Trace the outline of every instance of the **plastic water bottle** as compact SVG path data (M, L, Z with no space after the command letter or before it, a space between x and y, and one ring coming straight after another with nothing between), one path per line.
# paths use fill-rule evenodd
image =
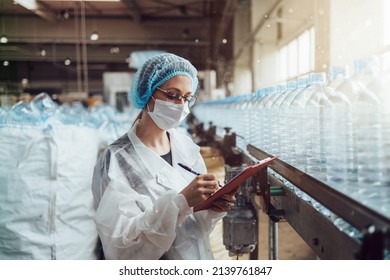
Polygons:
M346 138L344 145L347 145L343 149L346 153L346 158L347 164L346 168L346 174L339 176L343 176L334 179L334 181L340 181L340 183L347 192L350 187L357 185L357 167L356 144L356 122L354 119L354 109L353 104L356 100L357 96L354 92L358 92L358 85L350 78L347 75L343 82L338 85L337 87L333 88L337 95L345 95L350 104L350 109L346 111L346 125L345 130L340 133L345 133L344 137ZM341 173L345 172L341 170L339 171L335 171Z
M267 107L268 102L274 98L275 98L276 88L274 87L268 87L264 89L265 93L264 97L259 104L261 112L261 123L262 149L266 152L271 154L271 145L270 138L271 132L270 119L270 115L271 111L269 107Z
M251 124L252 120L251 115L251 109L253 105L253 102L255 94L253 93L251 93L246 95L244 103L242 107L244 119L243 120L243 127L242 125L243 131L243 136L245 139L246 145L250 143L251 131Z
M246 95L237 95L232 105L232 112L231 112L233 117L231 123L232 131L241 136L243 136L243 131L242 126L244 119L242 108L244 104L246 99Z
M324 107L324 147L326 158L326 179L328 184L340 190L349 182L348 177L349 167L351 163L350 152L351 147L350 142L350 132L352 128L350 119L351 109L351 104L347 96L338 90L338 87L349 78L349 72L347 67L330 67L330 81L327 86L327 94L329 105Z
M382 130L382 134L381 139L382 139L381 146L380 150L382 151L381 170L381 176L380 181L382 186L389 188L390 186L390 111L388 107L390 103L390 77L383 76L382 79L383 83L382 84L382 90L376 92L380 92L381 102L382 106L381 111L381 116L380 118L382 122L381 126ZM372 90L375 90L374 86Z
M42 120L46 120L50 117L56 114L59 106L57 105L47 93L43 92L34 97L31 101L30 104L31 108L36 111L41 115Z
M357 85L352 102L356 143L357 171L357 177L359 185L363 186L370 185L380 185L380 163L381 157L380 144L381 130L379 98L367 86L368 81L372 80L374 73L375 63L377 62L370 60L357 60L355 63L355 74L354 81Z
M278 85L277 84L276 91L269 100L265 103L265 107L267 111L269 126L268 139L267 137L268 142L268 146L270 151L270 154L277 156L279 155L279 151L278 134L279 136L278 128L277 123L278 125L278 112L275 108L275 103L278 98L284 94L287 90L287 83L283 83Z
M380 123L379 148L378 148L380 160L380 172L379 185L383 187L390 187L390 111L388 107L390 103L390 76L386 76L386 72L380 71L380 62L376 56L365 61L368 65L369 71L366 70L362 75L361 81L380 101L380 105L378 111L379 115L378 120Z
M60 115L55 117L57 118L63 123L61 124L70 125L85 125L86 122L88 117L88 113L87 109L84 108L82 104L78 102L78 103L73 104L69 104L65 103L63 104L59 107ZM44 109L43 114L44 116L51 117L55 115L47 115L46 112L49 112Z
M223 111L220 115L221 121L220 123L223 124L223 127L228 127L233 128L235 115L234 106L238 96L231 96L224 100L223 105ZM209 115L210 113L210 117L212 120L214 116L213 113L213 108L211 105Z
M329 69L329 81L327 85L328 89L333 90L333 91L346 81L346 80L350 78L350 70L349 66L345 65L346 66L331 66Z
M301 170L320 180L324 181L326 177L325 168L325 154L323 150L323 114L323 108L327 103L327 99L325 86L326 82L326 74L322 72L317 73L311 73L308 77L308 86L298 93L291 104L291 108L295 111L295 118L298 122L298 126L295 146L296 149L295 158L296 167Z
M275 113L274 117L275 115L274 122L270 125L272 125L270 129L275 132L271 135L273 135L274 141L273 139L274 146L273 150L275 155L279 156L281 153L281 144L282 146L281 139L281 131L283 131L284 125L285 125L283 117L284 117L281 113L281 105L286 97L297 89L298 85L298 84L297 80L287 81L287 89L279 95L277 96L272 105L272 108Z
M248 143L253 144L255 140L255 132L253 128L254 128L254 117L257 112L256 111L256 106L255 108L257 97L258 99L258 94L257 92L253 92L250 97L246 108L246 127L247 133L246 131L247 139Z
M292 103L295 98L308 84L308 76L303 76L298 78L298 84L296 89L288 94L279 106L280 122L280 158L293 166L296 166L297 153L298 137L300 132L299 125L299 121L296 115L296 110L292 107Z
M260 105L262 101L265 97L266 96L266 92L264 88L257 91L256 90L254 101L252 113L252 123L251 128L252 134L251 138L253 138L253 145L260 149L262 149L263 142L262 127L263 124L262 119L263 116Z
M23 101L19 101L19 102L12 106L10 111L9 109L8 114L6 118L6 122L10 125L33 125L33 126L42 124L42 119L39 111L35 109L30 104L30 103Z

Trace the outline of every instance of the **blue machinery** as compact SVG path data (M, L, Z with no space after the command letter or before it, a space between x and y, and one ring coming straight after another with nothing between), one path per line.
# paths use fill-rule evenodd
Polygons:
M390 219L329 186L277 158L265 169L254 176L243 185L237 197L237 203L227 214L223 222L223 242L230 255L239 255L249 252L252 259L257 259L258 254L257 247L259 210L265 212L269 218L269 259L278 259L278 222L282 219L288 222L301 237L312 249L320 259L389 259L390 245ZM189 118L189 130L197 144L207 146L213 146L220 149L225 161L226 177L233 176L242 166L272 156L249 143L245 152L236 147L236 134L227 127L223 138L216 135L216 127L210 124L206 131L201 123L197 123L195 118ZM333 216L350 226L350 231L341 230L330 216L313 207L313 203L308 201L309 197ZM298 195L291 185L303 192L304 196ZM260 203L257 203L255 197L260 197Z

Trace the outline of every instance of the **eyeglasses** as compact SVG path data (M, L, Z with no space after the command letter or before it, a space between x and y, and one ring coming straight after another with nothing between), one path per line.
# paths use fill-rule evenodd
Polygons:
M157 88L158 90L162 92L167 96L169 102L170 101L180 100L179 101L183 100L188 103L189 108L190 108L196 103L197 99L197 97L192 95L186 97L182 95L180 91L174 89L170 90L165 90L158 87Z

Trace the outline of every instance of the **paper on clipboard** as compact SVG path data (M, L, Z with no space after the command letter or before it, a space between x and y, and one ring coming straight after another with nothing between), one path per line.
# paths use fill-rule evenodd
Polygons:
M229 182L219 189L214 193L208 199L202 203L194 207L193 211L195 212L207 209L211 206L214 201L224 194L228 193L234 190L242 183L247 179L252 176L260 170L266 167L270 162L277 157L269 157L255 164L251 165L247 167L233 178Z

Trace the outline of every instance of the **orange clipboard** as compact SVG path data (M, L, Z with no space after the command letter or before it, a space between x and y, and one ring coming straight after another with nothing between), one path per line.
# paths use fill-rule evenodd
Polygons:
M242 183L247 179L252 176L260 170L266 167L270 162L277 157L269 157L262 160L258 163L251 165L247 167L233 178L226 184L215 192L205 201L198 205L194 207L193 211L195 212L207 209L211 206L213 202L224 194L231 192L234 190Z

